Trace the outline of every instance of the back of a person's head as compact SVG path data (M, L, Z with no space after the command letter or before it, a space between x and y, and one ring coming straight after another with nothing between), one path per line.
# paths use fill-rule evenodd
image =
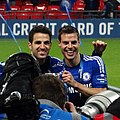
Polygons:
M63 106L66 100L66 90L62 81L58 79L58 77L48 74L43 74L45 75L42 75L34 79L32 89L33 87L33 92L35 95L37 99L46 99L50 100L55 103L62 108L63 108Z

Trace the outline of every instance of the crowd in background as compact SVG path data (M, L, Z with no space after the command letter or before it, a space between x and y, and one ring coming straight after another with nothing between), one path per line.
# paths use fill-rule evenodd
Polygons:
M15 12L15 8L17 10L14 6L18 6L20 7L19 10L21 10L23 12L30 12L37 16L39 16L36 12L40 11L39 12L39 14L44 17L40 17L42 18L53 19L61 19L60 18L64 19L68 18L66 13L66 9L64 5L63 6L64 1L66 2L67 1L67 6L70 12L71 17L72 19L87 18L119 18L120 14L119 10L120 6L120 2L119 0L49 0L50 1L46 0L1 0L0 2L1 6L6 6L6 11L10 11ZM31 17L31 16L26 19L32 19L36 17ZM3 8L1 7L0 9L0 13L1 13ZM55 14L54 12L58 12L58 16L56 15ZM26 6L26 8L24 8L21 6ZM44 12L44 16L42 13L40 12ZM5 17L7 18L5 19L10 19L10 16L9 18ZM59 16L63 16L65 17L58 17ZM81 13L83 17L80 16ZM7 16L7 15L4 14L4 16ZM27 6L31 6L31 8L29 7ZM36 7L37 6L39 7ZM50 6L52 7L49 7ZM11 14L12 16L12 13Z

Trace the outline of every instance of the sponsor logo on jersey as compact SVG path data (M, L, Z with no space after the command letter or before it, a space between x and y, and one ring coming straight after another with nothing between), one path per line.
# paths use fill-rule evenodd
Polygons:
M80 93L75 89L73 88L75 87L70 87L69 85L68 89L68 93L72 94L75 93ZM91 88L92 84L91 86L91 83L87 84L82 84L85 86Z

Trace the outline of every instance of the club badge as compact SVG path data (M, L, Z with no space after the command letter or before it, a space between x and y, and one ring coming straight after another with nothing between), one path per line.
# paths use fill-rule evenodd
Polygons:
M83 81L89 81L90 79L90 74L88 72L84 72L86 73L83 73Z

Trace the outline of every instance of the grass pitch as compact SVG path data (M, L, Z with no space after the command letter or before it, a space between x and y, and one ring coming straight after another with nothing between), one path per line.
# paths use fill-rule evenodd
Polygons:
M104 52L102 57L106 66L107 75L108 77L108 81L109 85L115 86L120 88L120 39L99 39L104 41L108 44L106 49L105 52ZM7 40L3 39L5 40L0 40L0 61L5 61L8 57L10 55L14 53L19 52L19 50L16 44L13 40ZM93 40L95 41L98 39L82 39L82 43L80 47L80 52L83 53L90 55L91 55L91 54L93 50L92 42ZM59 48L56 40L53 40L52 47L51 52L50 50L50 55L57 57L61 59L63 58L63 57ZM18 40L18 43L21 48L23 52L27 52L30 53L30 52L28 48L27 43L29 41L25 40L20 40L22 39Z

